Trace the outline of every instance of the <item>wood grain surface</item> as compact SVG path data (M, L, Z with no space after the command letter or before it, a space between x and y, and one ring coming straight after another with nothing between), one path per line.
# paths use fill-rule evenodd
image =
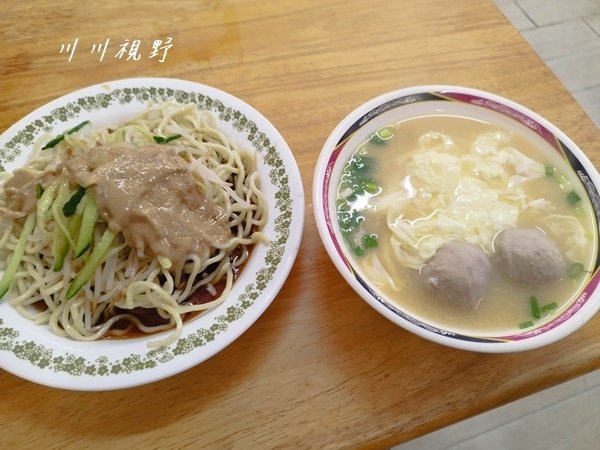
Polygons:
M600 132L490 0L417 0L395 1L329 0L126 2L116 0L59 2L3 0L0 21L0 131L43 104L73 90L103 81L138 76L166 76L201 82L232 93L260 110L284 135L300 167L307 199L304 235L296 263L279 296L257 322L233 344L204 363L171 378L133 389L95 393L65 391L39 386L0 370L0 448L150 448L265 449L271 448L382 449L416 437L600 367L600 318L596 317L569 338L540 350L509 355L480 354L450 349L418 338L381 317L349 288L329 260L317 234L312 211L312 174L321 146L340 119L364 101L387 91L414 85L439 83L461 85L487 90L512 99L536 111L567 133L589 156L597 167L600 162ZM127 61L113 57L124 39L139 40L146 56L153 40L172 37L173 45L162 64L155 57ZM70 63L60 46L77 38L80 43ZM89 49L109 38L111 43L103 61Z

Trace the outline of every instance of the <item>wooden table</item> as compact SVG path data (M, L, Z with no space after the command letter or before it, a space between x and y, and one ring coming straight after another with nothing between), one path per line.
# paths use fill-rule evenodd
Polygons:
M0 131L42 104L75 89L107 80L137 76L167 76L206 83L234 94L257 108L282 132L299 163L307 196L304 236L298 257L285 287L263 316L238 340L208 361L175 377L137 388L101 393L68 392L39 386L0 371L0 446L4 448L296 448L386 448L591 371L600 367L600 320L599 316L564 341L538 351L506 355L475 354L446 348L418 338L387 321L360 299L343 281L323 249L313 220L311 196L312 172L322 144L339 120L362 102L383 92L413 85L439 83L463 85L491 91L526 105L559 126L598 164L600 132L490 0L418 0L396 1L328 0L129 2L106 0L99 3L4 0L0 17ZM142 57L136 61L114 57L124 40L141 40ZM154 39L173 41L164 61L147 57ZM79 45L70 62L62 46L78 38ZM91 48L109 38L110 44L103 60Z

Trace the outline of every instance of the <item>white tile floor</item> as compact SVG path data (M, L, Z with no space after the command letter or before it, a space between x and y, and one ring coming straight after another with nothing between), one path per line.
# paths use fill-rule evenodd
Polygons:
M594 450L600 447L600 370L501 407L393 448L392 450L560 450Z
M501 10L568 89L596 124L600 126L600 0L493 0Z
M593 450L600 449L600 370L541 392L393 448L393 450ZM596 124L600 128L600 0L494 0L496 4L562 82Z

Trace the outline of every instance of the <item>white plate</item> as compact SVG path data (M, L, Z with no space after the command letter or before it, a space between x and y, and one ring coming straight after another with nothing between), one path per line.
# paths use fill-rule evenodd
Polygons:
M57 135L85 120L91 120L93 127L113 125L143 111L150 102L171 100L183 103L195 103L199 108L212 111L218 117L218 127L239 145L256 150L263 191L269 202L269 219L263 230L270 239L269 245L257 245L226 301L210 312L184 325L182 335L173 345L157 350L149 350L147 343L163 335L131 339L79 342L52 334L45 325L36 325L21 316L5 301L0 302L0 367L20 377L49 386L80 390L103 390L123 388L152 382L181 372L213 356L240 336L265 310L276 296L288 275L298 251L303 227L304 201L303 189L298 167L288 146L274 126L256 110L236 97L211 87L193 82L161 78L138 78L107 82L89 87L64 96L41 107L16 123L0 136L0 164L3 170L12 170L24 163L32 143L46 134Z

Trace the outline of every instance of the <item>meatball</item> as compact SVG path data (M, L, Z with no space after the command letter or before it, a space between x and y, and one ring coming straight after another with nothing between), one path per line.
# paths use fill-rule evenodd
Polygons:
M472 307L476 307L486 291L490 282L492 272L492 268L487 256L481 248L475 245L459 241L453 241L439 248L433 257L429 259L420 271L420 278L427 288L434 292L436 297L458 304L462 304Z
M563 277L566 267L564 259L557 245L540 230L533 228L514 228L500 232L494 242L495 251L499 255L502 268L506 275L517 282L530 286L538 286L555 281Z

